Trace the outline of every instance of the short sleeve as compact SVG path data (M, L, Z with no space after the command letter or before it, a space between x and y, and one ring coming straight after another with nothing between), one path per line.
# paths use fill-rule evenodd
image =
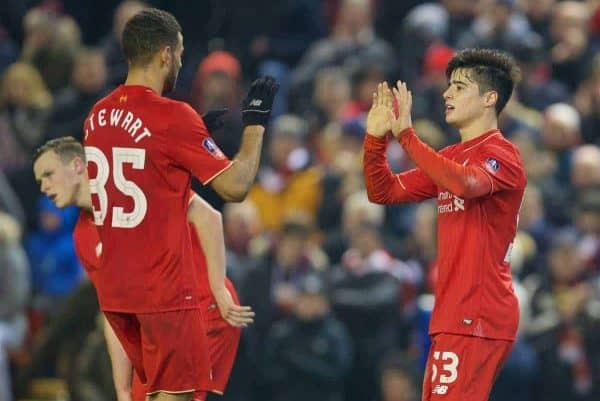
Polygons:
M490 144L481 149L476 159L469 162L469 165L473 165L479 167L486 175L489 178L492 185L491 193L508 190L520 189L526 187L526 178L520 155L518 151L512 147Z
M206 185L214 178L231 166L232 162L220 149L210 135L201 117L188 104L181 102L172 103L173 110L172 119L165 142L165 150L169 158L175 163L181 166Z

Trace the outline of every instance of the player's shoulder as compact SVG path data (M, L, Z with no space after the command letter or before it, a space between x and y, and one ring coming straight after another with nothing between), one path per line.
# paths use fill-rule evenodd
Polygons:
M181 101L172 99L168 99L168 101L172 111L180 117L182 116L190 118L198 118L199 116L195 109L188 103L184 101Z
M498 135L494 135L490 140L483 144L483 148L487 150L505 156L503 157L514 159L514 163L522 164L520 152L517 146L509 140L501 133Z
M85 231L91 228L95 228L94 217L92 213L81 209L73 232L73 236L80 235Z
M91 111L92 112L99 109L105 108L107 104L110 104L114 102L114 99L117 95L118 90L119 92L119 88L116 88L107 94L103 97L96 101L96 103L92 106Z

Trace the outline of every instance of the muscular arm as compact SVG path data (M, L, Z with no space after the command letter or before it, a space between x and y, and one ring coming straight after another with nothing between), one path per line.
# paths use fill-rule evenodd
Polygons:
M129 359L117 337L114 331L106 319L104 317L104 333L111 362L114 383L118 401L132 401L132 397L131 392L132 386L133 370L132 365Z
M408 128L404 132L400 133L400 142L412 161L439 186L445 188L455 195L464 198L474 198L489 194L492 192L492 182L490 177L486 174L482 168L472 165L463 166L463 165L447 158L440 154L420 140L412 128Z
M375 137L370 135L366 135L364 145L363 170L368 197L371 202L382 204L388 204L408 202L414 202L434 197L437 195L437 189L434 183L424 174L420 170L415 169L399 174L394 174L390 169L387 160L386 153L387 143L385 139Z
M242 141L240 149L233 160L233 165L214 178L210 183L213 189L225 200L231 202L240 202L244 200L252 185L256 176L261 154L264 130L264 127L259 125L249 125L244 128Z

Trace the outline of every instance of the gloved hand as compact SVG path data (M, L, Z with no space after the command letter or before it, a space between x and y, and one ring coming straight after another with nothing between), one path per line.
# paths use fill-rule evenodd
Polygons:
M242 118L244 125L260 125L265 126L269 118L272 108L274 97L279 87L274 78L269 76L265 76L257 79L253 82L246 97L242 103Z
M211 134L224 126L224 123L221 118L224 115L228 112L228 108L222 108L220 109L216 109L210 110L203 114L202 118L206 127Z

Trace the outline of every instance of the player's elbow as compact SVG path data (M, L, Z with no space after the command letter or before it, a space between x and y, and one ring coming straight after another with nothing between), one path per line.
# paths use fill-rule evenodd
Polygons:
M367 190L367 197L370 202L377 204L385 204L386 200L384 196L382 196L382 194Z
M245 199L248 194L250 189L249 186L241 185L237 185L235 186L231 186L219 193L224 200L228 202L241 202Z

